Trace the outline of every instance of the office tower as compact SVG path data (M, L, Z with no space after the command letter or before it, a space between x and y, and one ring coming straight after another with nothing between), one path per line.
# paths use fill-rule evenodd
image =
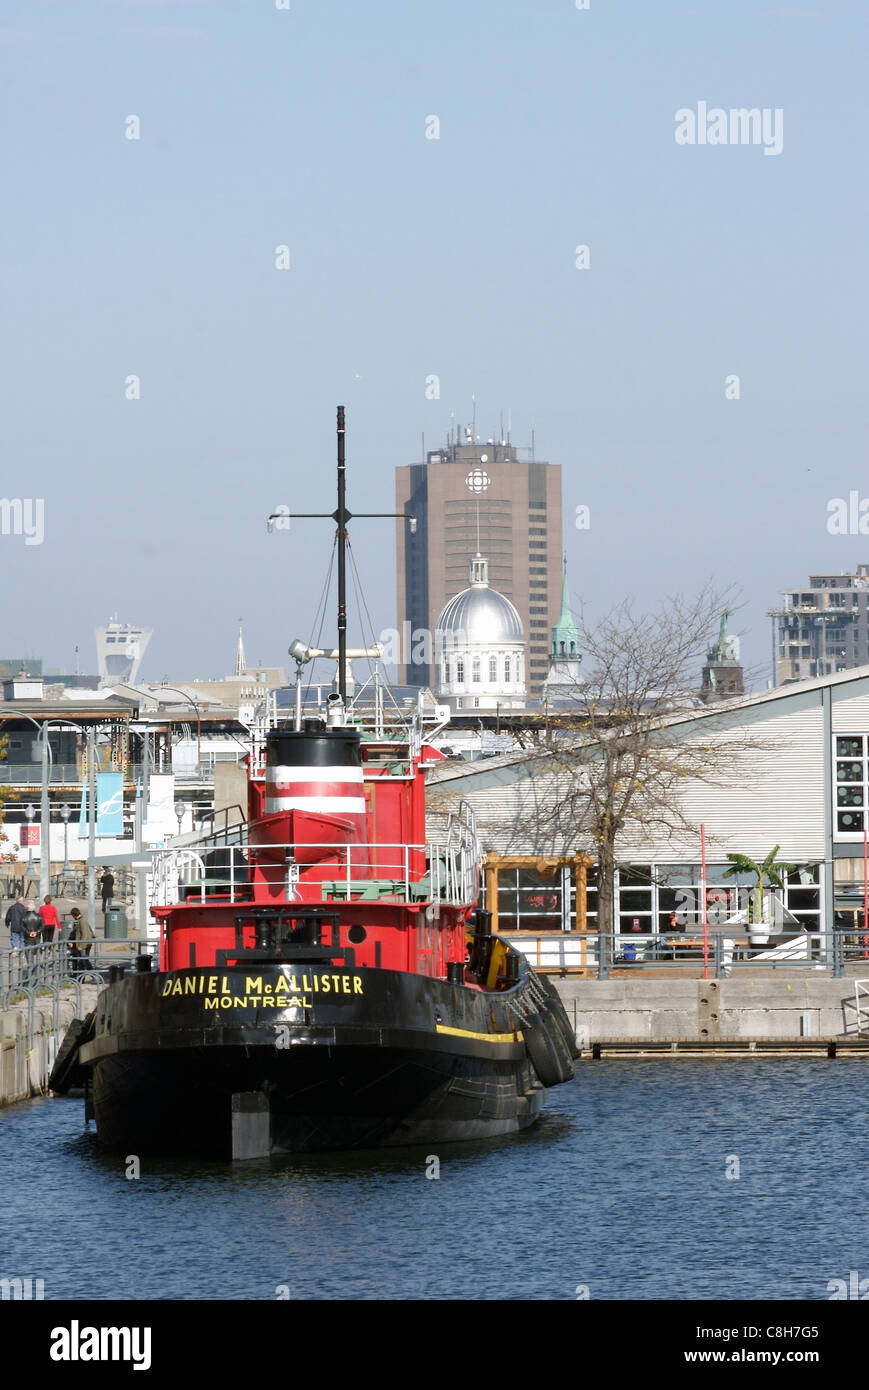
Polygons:
M487 558L490 586L510 600L519 613L527 641L527 686L529 696L538 697L549 668L550 629L558 617L561 593L562 522L560 466L519 457L520 449L506 441L482 441L460 428L444 447L427 453L425 462L396 468L396 512L417 517L416 534L403 522L398 522L398 632L403 635L400 677L407 685L435 686L431 643L411 641L415 630L433 634L437 619L448 600L467 587L469 559L479 552Z

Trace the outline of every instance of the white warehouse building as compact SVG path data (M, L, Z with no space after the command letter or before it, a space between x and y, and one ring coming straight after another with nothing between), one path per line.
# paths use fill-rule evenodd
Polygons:
M836 922L856 924L855 911L862 911L864 887L864 833L869 815L869 670L866 666L687 712L669 723L694 744L699 736L716 747L715 764L725 771L706 781L688 775L679 784L679 807L692 832L634 831L617 842L618 869L614 911L617 932L659 933L691 894L700 905L701 862L700 825L705 830L707 905L719 901L724 912L736 909L738 887L752 886L753 878L724 878L728 853L741 853L761 863L777 844L779 860L796 866L787 876L782 900L789 917L814 932L826 933ZM463 797L474 808L483 849L507 855L595 853L580 829L554 836L540 827L548 821L539 811L548 798L559 799L551 757L524 752L469 762L446 762L433 769L429 778L430 820L435 823ZM500 931L570 931L575 928L574 888L569 867L548 878L524 867L501 872L497 907ZM596 926L594 869L589 872L588 926ZM727 764L726 743L739 750Z

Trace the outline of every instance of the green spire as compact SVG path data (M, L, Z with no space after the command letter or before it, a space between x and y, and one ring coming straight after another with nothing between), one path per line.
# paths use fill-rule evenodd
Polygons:
M565 557L561 611L552 632L551 659L578 659L580 655L580 634L571 612Z

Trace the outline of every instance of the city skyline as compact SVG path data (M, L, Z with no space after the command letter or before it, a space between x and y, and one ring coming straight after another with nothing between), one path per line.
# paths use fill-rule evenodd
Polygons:
M266 665L284 664L290 640L310 635L331 542L328 522L303 522L267 538L264 519L280 503L300 512L332 509L335 404L346 405L350 510L392 511L394 470L473 417L486 440L509 417L512 439L562 468L565 549L573 603L593 619L624 595L651 607L668 594L736 584L745 602L735 615L747 670L770 670L769 609L780 587L803 573L851 570L867 559L858 528L829 529L831 499L849 499L862 483L866 349L859 306L867 193L851 165L865 125L857 6L803 11L606 4L550 6L539 14L518 0L418 10L387 0L377 6L130 3L11 3L0 38L10 94L4 129L8 214L0 231L6 277L2 428L6 501L23 503L0 535L7 651L32 651L69 670L109 612L155 628L146 674L210 674L230 658L236 614L244 613L248 651ZM393 523L371 520L351 530L370 612L378 631L396 623ZM684 142L686 112L704 113L693 144ZM729 112L728 144L716 148L717 112Z

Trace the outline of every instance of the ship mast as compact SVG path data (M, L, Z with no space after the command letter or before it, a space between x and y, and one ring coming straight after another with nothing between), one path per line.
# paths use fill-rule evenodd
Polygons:
M346 506L345 423L345 412L342 404L337 409L337 507L333 513L291 513L300 518L332 518L337 525L337 546L338 562L337 569L338 603L337 621L338 635L338 688L342 706L346 708L347 692L346 670L347 650L346 567L347 525L354 515L365 519L376 518L404 518L408 523L411 534L416 534L417 519L414 515L406 513L351 513ZM276 521L284 529L288 529L290 512L285 506L268 517L268 530L272 530Z
M337 408L337 481L338 503L335 515L338 530L337 565L338 607L337 617L338 639L338 680L341 703L346 708L347 697L346 684L346 630L347 626L346 607L346 524L350 517L345 500L346 478L345 455L345 408L339 404Z

